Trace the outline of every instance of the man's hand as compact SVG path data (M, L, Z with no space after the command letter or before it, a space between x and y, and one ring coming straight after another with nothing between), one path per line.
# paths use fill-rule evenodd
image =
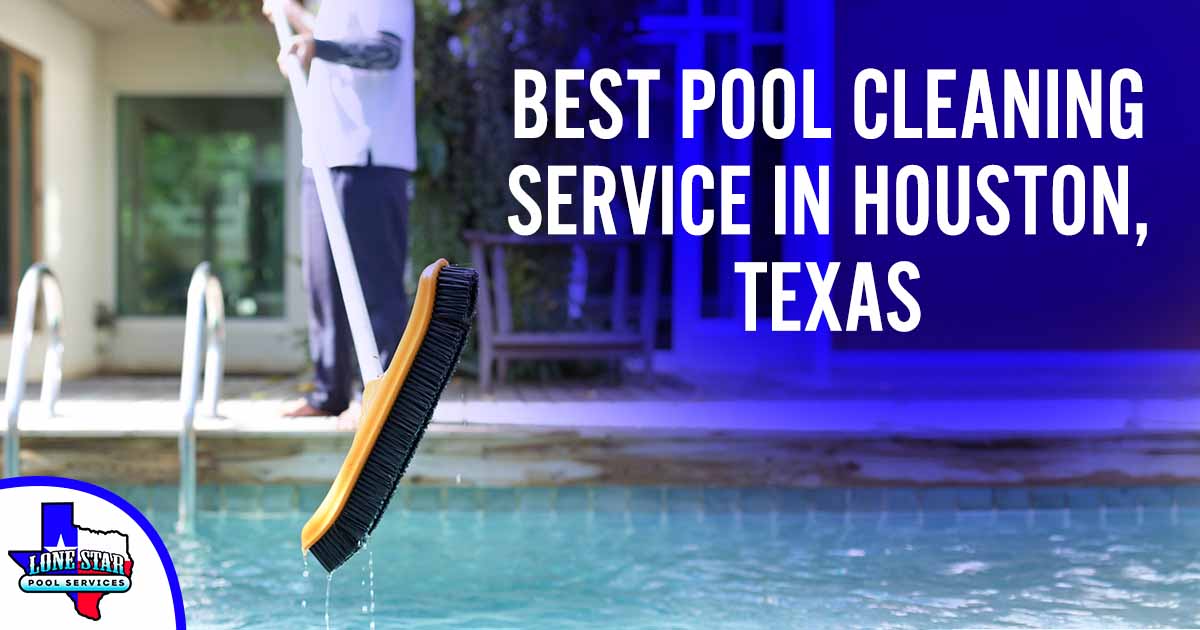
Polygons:
M262 5L262 13L267 19L273 21L274 17L274 11L277 6L282 6L284 9L283 17L288 18L288 4L296 4L296 0L263 0Z
M282 8L282 15L296 32L303 35L312 35L313 29L313 17L298 0L263 0L262 13L269 20L273 20L276 8Z
M277 60L281 73L287 76L287 63L288 57L293 55L298 58L304 71L308 73L315 51L315 43L312 34L295 35L287 48L282 49Z

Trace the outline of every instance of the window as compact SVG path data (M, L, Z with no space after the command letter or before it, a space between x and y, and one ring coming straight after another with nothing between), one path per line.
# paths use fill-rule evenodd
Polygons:
M20 276L34 261L38 255L40 205L41 201L40 160L40 107L41 75L40 62L0 42L0 317L11 317Z
M282 317L284 306L284 161L283 148L284 104L281 98L167 97L123 97L118 100L118 194L119 210L118 311L119 315L172 316L185 314L187 288L194 265L210 260L224 287L228 315L247 317Z

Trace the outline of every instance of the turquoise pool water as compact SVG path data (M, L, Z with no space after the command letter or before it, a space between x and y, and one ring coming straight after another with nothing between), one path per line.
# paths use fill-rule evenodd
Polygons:
M894 511L823 510L818 503L756 507L742 495L730 501L637 501L635 493L609 506L594 495L543 505L481 506L473 494L447 500L444 490L431 506L398 500L367 549L333 575L326 609L326 577L314 560L307 571L296 544L306 513L227 510L202 514L195 537L167 536L184 588L191 628L326 628L353 628L491 628L729 628L1128 627L1200 627L1200 508L1178 506ZM151 509L151 518L166 532L170 513Z

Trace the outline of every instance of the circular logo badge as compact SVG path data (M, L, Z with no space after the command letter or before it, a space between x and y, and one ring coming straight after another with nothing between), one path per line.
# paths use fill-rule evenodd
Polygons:
M85 628L126 627L185 628L184 609L179 581L164 542L147 519L128 502L102 487L70 479L53 477L22 477L0 480L0 606L6 627Z

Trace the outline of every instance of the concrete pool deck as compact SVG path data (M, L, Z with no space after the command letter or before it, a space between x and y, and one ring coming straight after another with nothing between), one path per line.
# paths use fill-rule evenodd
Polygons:
M980 398L967 381L924 392L903 385L879 389L817 388L731 379L711 382L660 378L649 382L632 378L623 383L512 384L485 395L471 381L457 380L449 387L407 478L414 483L502 486L606 484L731 486L1076 485L1194 484L1200 480L1200 396L1181 391L1121 392L1108 387L1093 391L1025 390L1004 397ZM180 420L177 379L168 377L105 376L65 382L56 418L45 418L32 386L21 414L24 474L63 474L101 483L172 482L179 474L175 446ZM217 418L197 418L200 480L215 483L321 483L333 477L353 435L352 419L283 419L280 412L301 393L302 381L296 378L228 377Z

